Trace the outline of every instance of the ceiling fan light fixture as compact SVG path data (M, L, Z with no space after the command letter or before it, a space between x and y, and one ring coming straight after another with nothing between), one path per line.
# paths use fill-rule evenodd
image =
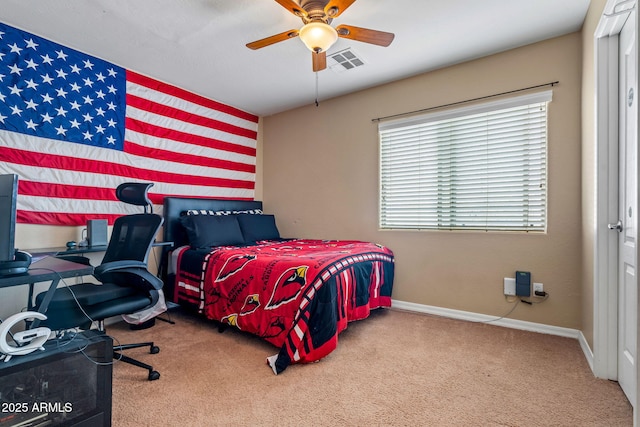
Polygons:
M338 39L338 33L333 27L323 22L310 22L302 27L299 31L299 37L307 47L309 49L313 52L319 53L327 51Z

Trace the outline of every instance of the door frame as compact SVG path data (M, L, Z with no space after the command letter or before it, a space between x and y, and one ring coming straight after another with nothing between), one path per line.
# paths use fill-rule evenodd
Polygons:
M594 35L595 59L595 214L594 255L594 296L593 371L596 377L617 380L618 368L618 233L608 229L608 224L618 222L618 129L619 125L618 90L619 34L631 10L638 11L637 0L608 0ZM636 411L633 421L637 421L639 411ZM638 40L637 22L636 18L636 44ZM638 402L634 402L634 406L639 409Z

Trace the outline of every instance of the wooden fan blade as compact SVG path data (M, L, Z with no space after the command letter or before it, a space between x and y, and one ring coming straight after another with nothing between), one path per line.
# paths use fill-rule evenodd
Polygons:
M307 16L307 12L303 9L295 2L292 0L275 0L275 1L295 15L302 18Z
M390 45L396 35L391 33L352 26L348 25L341 25L335 28L339 37L363 42L386 47Z
M246 44L247 47L254 50L258 49L286 40L297 37L298 35L298 30L294 29L275 35L259 40Z
M313 70L315 72L323 70L326 68L326 52L319 52L321 53L312 52Z
M325 12L329 18L335 18L345 11L349 6L355 2L355 0L330 0L325 7Z

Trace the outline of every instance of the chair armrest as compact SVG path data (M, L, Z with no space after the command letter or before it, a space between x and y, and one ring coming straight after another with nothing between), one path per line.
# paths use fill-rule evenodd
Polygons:
M148 266L145 262L134 260L122 260L118 261L113 261L104 263L97 266L94 270L97 274L101 274L115 271L116 270L120 270L126 268L141 268L146 270Z
M148 289L153 289L158 290L163 288L163 281L153 274L148 271L148 267L146 263L140 261L130 260L123 260L104 263L98 266L94 270L94 277L102 282L111 282L110 273L126 273L142 278L144 283L148 283L150 286L145 285L144 287Z

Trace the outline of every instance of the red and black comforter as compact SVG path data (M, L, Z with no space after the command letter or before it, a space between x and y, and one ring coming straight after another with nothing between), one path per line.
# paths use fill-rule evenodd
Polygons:
M291 363L317 361L336 349L339 333L346 328L348 322L367 318L371 309L390 306L394 271L393 253L387 248L376 244L356 241L298 240L264 241L252 246L240 247L232 246L215 248L211 250L189 250L182 248L178 254L174 301L194 306L208 318L222 322L259 336L280 348L278 354L267 359L276 374L282 372Z

